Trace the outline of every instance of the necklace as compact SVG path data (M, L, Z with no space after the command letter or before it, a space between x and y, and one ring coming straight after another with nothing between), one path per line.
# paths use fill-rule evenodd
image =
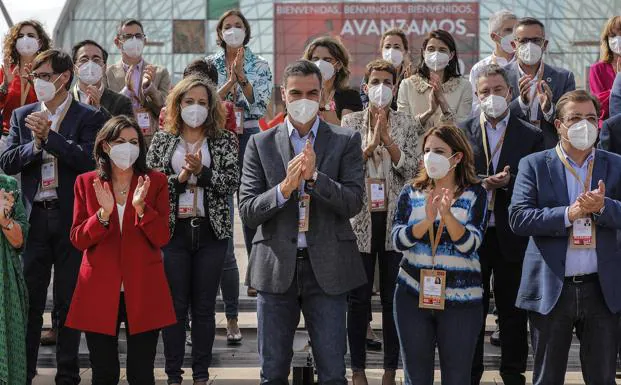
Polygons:
M122 196L125 196L128 192L130 184L128 184L124 187L119 189L115 188L114 191L118 193Z

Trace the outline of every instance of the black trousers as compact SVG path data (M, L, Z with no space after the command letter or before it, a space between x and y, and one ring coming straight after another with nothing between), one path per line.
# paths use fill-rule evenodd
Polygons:
M76 385L80 382L78 356L80 340L80 332L64 326L76 283L81 261L81 254L69 241L69 228L61 216L60 209L46 209L35 205L30 216L30 228L23 255L24 273L29 295L29 310L26 341L27 345L27 376L29 385L35 376L43 317L51 275L52 266L54 266L54 283L53 287L55 303L53 321L58 333L56 348L57 371L56 378L56 385Z
M350 350L352 370L364 370L366 366L366 334L369 321L371 317L371 302L376 258L379 264L380 276L380 291L382 310L382 317L384 349L384 369L397 369L399 358L399 342L393 315L393 302L398 272L402 254L398 252L385 250L387 212L373 212L372 217L372 240L371 253L360 253L364 265L367 277L367 283L349 292L349 301L347 323L347 327Z
M159 329L131 335L130 330L131 325L128 324L124 296L121 292L117 330L117 336L89 332L85 332L92 371L92 385L118 385L120 378L120 369L118 345L118 335L120 323L124 322L126 326L127 338L127 382L132 385L155 385L154 370L154 363L159 335Z
M502 254L495 227L489 227L486 233L482 245L478 251L480 259L484 285L483 311L486 317L489 310L490 286L490 279L493 272L494 277L493 284L495 302L498 314L498 323L500 330L501 354L500 374L505 385L525 385L524 373L526 368L528 353L527 313L523 310L514 307L521 279L522 262L507 261ZM471 385L479 385L484 369L483 364L485 323L480 333L473 361Z

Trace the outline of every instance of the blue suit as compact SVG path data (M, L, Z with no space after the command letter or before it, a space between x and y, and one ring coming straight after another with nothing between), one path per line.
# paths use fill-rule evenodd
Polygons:
M537 120L540 121L540 127L544 136L544 144L545 148L552 148L558 143L558 136L553 123L554 116L547 122L540 105L538 108L537 116L530 116L530 110L527 115L521 110L518 99L520 95L519 88L519 80L520 76L517 60L503 68L508 71L509 83L512 88L512 94L513 100L510 105L511 113L523 120L530 122ZM567 92L575 90L575 80L574 75L571 71L545 64L542 78L552 90L552 104L555 105L562 96Z
M609 102L609 117L614 117L617 115L621 114L621 75L618 73L615 78L611 90Z
M509 212L511 229L518 235L530 237L523 265L522 278L516 304L520 308L546 315L553 310L558 301L564 284L565 272L565 262L570 229L565 227L564 216L566 207L570 205L568 196L565 169L553 148L542 152L530 155L521 160ZM601 216L595 215L593 220L596 227L596 246L599 281L606 305L613 314L621 311L621 292L618 288L621 275L621 248L618 241L621 228L621 156L601 150L596 150L591 188L595 189L599 180L603 180L606 186L605 210Z
M26 340L27 346L27 376L29 385L35 375L42 320L52 269L54 265L54 303L53 323L58 332L58 339L56 355L57 363L56 383L77 385L80 381L78 355L80 332L63 327L72 298L81 262L81 253L73 247L69 239L69 234L73 218L74 190L75 180L79 174L93 170L95 166L92 155L95 138L105 121L104 115L91 107L72 100L57 132L50 130L47 142L41 146L47 152L55 156L58 161L58 177L57 200L48 201L44 204L33 202L41 181L42 151L35 151L33 134L25 123L25 118L33 112L41 111L41 102L27 105L13 111L7 149L0 157L0 167L9 175L21 173L22 196L29 220L30 230L22 256L29 299L29 311Z
M50 130L47 143L42 148L58 158L58 169L59 187L57 191L60 202L60 211L68 226L71 226L73 207L73 186L76 178L79 174L93 170L95 166L92 155L95 137L105 122L105 118L102 113L91 107L73 100L57 132ZM21 184L24 203L29 217L41 178L42 152L35 153L33 133L25 126L25 118L31 113L41 111L41 103L37 102L14 110L11 119L10 129L6 150L0 157L0 167L7 175L15 175L21 172Z

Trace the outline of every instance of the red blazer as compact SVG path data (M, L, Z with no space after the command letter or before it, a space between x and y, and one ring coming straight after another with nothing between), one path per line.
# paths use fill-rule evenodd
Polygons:
M95 213L100 209L92 183L98 177L96 171L83 174L76 178L73 223L69 237L74 246L84 252L77 284L70 307L66 323L70 328L116 336L121 284L123 282L129 329L132 335L165 327L176 322L173 304L162 261L161 247L169 242L169 203L167 177L158 171L150 171L151 184L145 200L146 204L143 218L139 220L130 200L137 183L138 175L134 175L129 191L124 215L123 230L121 236L116 205L110 217L110 223L107 229L98 220Z
M19 76L15 76L9 85L7 95L0 93L0 109L2 112L2 125L4 134L8 134L10 127L10 121L12 113L14 110L22 106L21 101L22 94L21 91L21 80ZM38 100L33 85L30 83L28 94L23 105L34 103ZM4 82L4 71L0 71L0 83ZM11 72L15 67L15 65L11 65L10 70Z

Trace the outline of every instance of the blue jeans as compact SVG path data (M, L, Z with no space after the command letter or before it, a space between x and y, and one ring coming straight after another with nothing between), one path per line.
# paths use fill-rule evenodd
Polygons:
M177 319L177 323L163 330L164 353L166 361L165 368L169 383L181 383L183 371L182 369L185 352L186 331L185 327L189 307L191 308L192 324L191 336L192 340L192 363L193 377L195 381L205 381L209 379L209 368L212 357L212 349L215 336L215 304L228 240L216 240L207 218L196 227L192 226L189 219L178 219L173 237L169 243L163 248L165 269L170 288Z
M293 344L296 328L300 320L300 309L303 313L310 337L320 385L346 385L345 369L346 339L346 313L347 305L346 294L338 295L328 295L322 290L317 282L309 260L298 260L295 276L291 286L286 293L274 294L259 291L257 299L258 334L258 345L261 367L261 384L272 385L287 385L293 352Z
M478 336L483 320L482 303L470 306L454 307L448 307L441 311L437 311L419 308L419 298L408 291L402 284L398 283L395 293L394 305L395 309L395 322L400 341L406 385L432 385L434 381L434 371L435 349L437 344L439 353L441 372L441 384L446 385L469 385L471 380L471 367Z
M533 385L555 385L564 383L567 364L574 328L580 343L580 358L584 380L587 385L614 385L618 336L618 328L619 316L610 312L605 302L598 282L593 282L577 284L565 282L557 303L551 312L545 315L529 311L529 319L534 359Z
M251 136L260 132L259 127L255 127L251 128L245 128L243 135L238 135L239 143L239 164L240 170L243 170L243 162L245 154L245 150ZM256 232L256 229L251 228L243 224L243 231L246 249L249 258L251 252L252 246L252 241ZM238 196L238 202L239 200L239 194Z
M228 241L220 285L227 320L233 319L238 317L239 294L239 271L234 250L233 238L231 237ZM228 195L228 201L231 223L234 224L234 208L233 195Z

